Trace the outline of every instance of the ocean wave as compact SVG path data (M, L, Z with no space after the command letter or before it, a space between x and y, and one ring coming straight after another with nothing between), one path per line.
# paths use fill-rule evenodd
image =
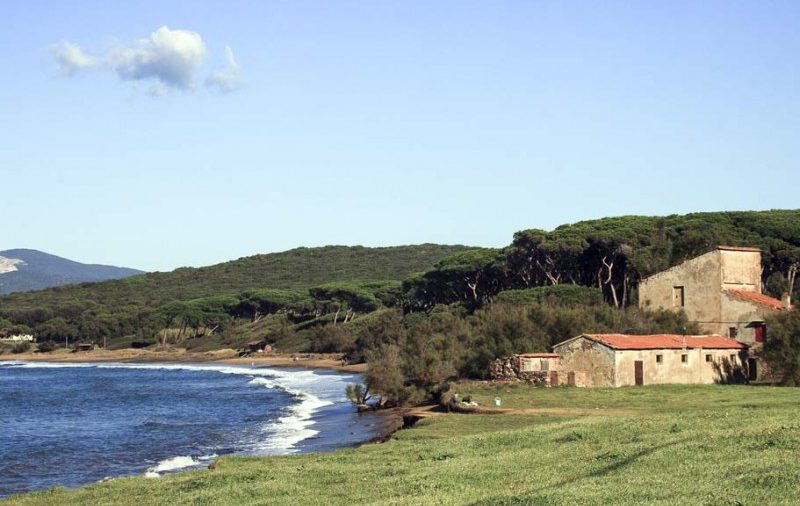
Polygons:
M291 453L298 450L294 447L300 442L314 436L320 432L310 428L314 423L313 416L318 409L333 404L332 401L322 399L308 392L287 388L274 380L262 377L256 377L248 383L262 385L268 388L280 388L293 396L300 401L287 409L287 414L274 421L267 423L261 430L269 436L256 445L255 451L269 451L273 453Z
M140 364L118 363L65 363L6 361L0 364L29 368L79 368L122 369L172 370L181 371L204 371L247 376L252 378L248 383L282 391L292 396L295 402L283 411L282 416L265 424L261 429L261 436L247 444L252 452L260 453L281 454L297 452L297 444L318 434L312 427L315 423L314 416L321 408L337 403L347 402L344 392L346 384L358 381L357 375L339 374L335 375L319 374L312 370L286 370L258 367L228 365L152 363Z
M207 462L217 457L216 454L196 457L188 456L178 456L163 460L154 466L149 468L145 473L145 477L158 478L167 473L182 470L189 468L202 466Z
M135 427L149 429L173 429L175 428L182 429L194 427L206 427L210 425L208 421L189 422L184 420L174 421L170 421L158 419L145 419L135 424Z

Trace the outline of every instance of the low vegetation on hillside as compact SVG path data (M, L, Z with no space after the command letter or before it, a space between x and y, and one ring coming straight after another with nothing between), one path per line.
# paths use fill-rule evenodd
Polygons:
M204 268L181 268L168 273L149 273L120 280L59 287L35 292L11 294L0 298L0 329L13 333L35 332L39 340L72 341L78 339L97 342L121 340L129 342L155 340L158 330L174 325L181 327L215 327L217 317L222 313L237 319L237 312L225 313L228 309L247 299L257 299L256 304L264 303L264 309L271 311L285 310L297 302L298 291L303 293L298 297L310 300L308 289L334 282L359 285L382 280L397 280L396 284L413 272L429 269L439 260L469 248L463 246L423 245L376 248L333 246L317 248L300 248L285 252L253 256ZM198 320L194 318L198 312L204 315ZM380 297L380 286L375 290Z
M211 469L157 478L120 478L74 490L58 489L10 498L9 506L92 504L146 505L165 504L392 504L551 505L596 504L795 504L800 465L796 455L800 447L800 393L795 389L743 386L657 386L615 389L582 389L567 387L545 389L459 384L453 388L484 404L499 396L517 414L483 415L434 414L385 443L323 453L284 457L223 457Z

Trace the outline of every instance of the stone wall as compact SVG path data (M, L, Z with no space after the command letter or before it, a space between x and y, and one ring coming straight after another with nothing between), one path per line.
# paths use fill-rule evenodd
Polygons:
M553 350L561 356L561 367L559 371L559 382L566 382L568 371L580 372L582 380L585 386L596 387L614 386L615 368L614 352L609 348L586 338L580 337L576 339L566 341L555 346Z
M550 371L522 371L520 367L521 363L519 356L514 356L499 358L492 362L489 367L489 378L494 381L524 382L535 385L549 386L550 382Z

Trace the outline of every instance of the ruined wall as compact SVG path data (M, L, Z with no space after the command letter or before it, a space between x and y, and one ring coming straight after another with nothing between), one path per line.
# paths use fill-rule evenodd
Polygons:
M723 372L731 367L742 367L739 350L675 349L665 349L661 350L621 350L615 351L615 386L635 386L635 361L643 361L643 385L660 384L709 384L719 382L723 379ZM680 357L687 354L687 362L683 363ZM711 355L711 362L706 362L706 355ZM662 356L661 363L657 362L657 354Z
M639 284L639 307L653 309L660 308L678 311L683 308L689 320L698 322L705 331L711 333L720 333L720 317L721 282L720 251L712 251L647 278ZM673 296L676 285L684 287L684 307L675 306Z
M489 379L496 381L511 381L515 382L519 381L535 385L550 386L550 375L551 371L525 371L521 369L522 362L519 356L514 356L498 358L489 364Z
M730 288L759 293L762 293L761 272L762 268L761 263L761 253L757 251L740 251L720 250L719 252L721 267L721 278L722 288L726 289Z
M585 385L591 387L614 386L614 352L610 348L583 337L582 337L556 345L553 351L561 356L559 376L559 381L565 381L568 370L582 373L581 378Z
M523 355L518 358L519 362L517 368L523 372L550 371L559 369L559 357L527 357Z

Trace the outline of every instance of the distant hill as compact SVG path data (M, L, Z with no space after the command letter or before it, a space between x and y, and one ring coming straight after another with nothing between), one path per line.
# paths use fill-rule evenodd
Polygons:
M122 278L143 273L135 269L103 265L84 264L32 249L13 249L0 252L0 294L8 294L13 292L32 291L63 285L87 282L95 282Z
M358 246L330 246L311 248L298 248L283 252L257 255L201 268L180 268L167 273L157 272L106 282L56 288L30 293L16 293L0 299L0 307L5 310L47 306L53 308L76 303L84 307L99 305L107 308L128 305L154 307L171 300L186 300L223 294L231 294L253 289L274 288L306 288L335 281L403 280L412 273L428 270L437 262L449 256L473 248L457 245L422 244L418 245L373 248Z

